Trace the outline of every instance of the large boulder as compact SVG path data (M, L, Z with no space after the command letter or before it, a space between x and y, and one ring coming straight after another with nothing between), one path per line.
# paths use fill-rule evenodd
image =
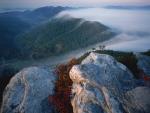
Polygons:
M148 87L138 87L134 89L130 91L129 91L125 94L126 98L127 101L123 103L126 105L126 110L130 112L128 113L150 113L150 88Z
M48 100L48 96L53 94L54 85L56 78L55 74L50 70L45 68L31 67L30 68L26 68L21 71L13 77L5 89L4 93L3 94L3 100L1 109L1 113L55 113L55 110L54 110L52 105L49 105Z
M118 62L112 57L104 54L91 53L88 57L84 59L80 65L73 66L73 67L70 72L70 78L71 78L73 82L73 86L72 91L73 95L72 104L74 113L122 113L126 112L126 105L125 107L123 103L124 103L129 100L126 99L125 93L133 89L137 86L133 76L126 66Z

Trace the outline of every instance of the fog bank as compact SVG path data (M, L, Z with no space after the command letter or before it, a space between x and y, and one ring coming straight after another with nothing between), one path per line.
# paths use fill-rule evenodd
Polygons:
M150 10L117 10L113 9L95 8L88 8L84 9L81 9L64 11L59 14L59 16L69 15L76 18L83 18L87 20L93 21L97 21L105 25L118 32L119 32L119 35L114 38L110 41L106 43L108 49L120 50L125 51L144 51L150 49L150 22L149 24L150 16Z

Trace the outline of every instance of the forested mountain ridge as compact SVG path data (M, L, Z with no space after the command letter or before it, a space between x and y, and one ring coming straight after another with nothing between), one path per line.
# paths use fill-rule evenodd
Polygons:
M14 42L15 38L22 33L28 30L29 31L30 29L47 21L54 16L60 12L67 9L71 9L68 7L56 7L51 6L47 7L42 7L34 10L16 11L0 13L0 59L11 59L16 58L19 54Z
M51 56L67 52L73 50L88 46L93 44L107 40L111 38L116 34L109 30L109 28L101 24L102 23L87 21L86 20L79 18L63 17L61 18L54 18L48 22L39 26L24 34L17 38L16 42L18 45L18 47L22 54L22 56L24 56L32 58L39 58Z

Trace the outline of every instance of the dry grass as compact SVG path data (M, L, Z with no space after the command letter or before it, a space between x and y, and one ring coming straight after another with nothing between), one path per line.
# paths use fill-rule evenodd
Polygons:
M50 96L49 97L49 102L53 104L56 108L59 113L73 113L73 109L71 103L71 93L72 81L69 76L69 72L72 67L77 64L79 64L79 61L75 59L70 60L67 64L65 64L59 65L56 70L56 72L58 76L58 78L56 82L55 89L55 94Z

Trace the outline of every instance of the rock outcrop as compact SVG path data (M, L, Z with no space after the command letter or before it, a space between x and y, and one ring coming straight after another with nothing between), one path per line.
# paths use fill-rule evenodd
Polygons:
M49 105L48 100L48 96L51 94L53 94L54 84L56 77L52 71L49 71L49 69L34 67L29 67L31 68L26 68L21 71L12 78L10 82L5 89L3 96L3 101L1 109L1 113L55 113L55 111L52 106L53 105Z
M125 106L128 108L126 108L129 112L130 113L150 113L150 88L148 87L138 87L130 91L128 91L125 95L125 96L127 100L127 101L123 103L127 105Z
M71 102L73 109L73 113L150 113L150 89L148 86L144 86L144 84L139 84L139 81L135 79L130 71L127 67L122 64L118 62L112 57L106 54L90 53L90 55L85 58L80 65L74 65L69 73L70 77L73 82L72 89ZM57 113L56 108L57 107L48 102L48 95L54 95L54 89L56 81L56 76L53 70L48 69L43 67L29 67L31 68L26 68L21 71L13 77L5 89L3 96L3 100L1 109L1 113ZM59 98L58 101L59 103ZM70 97L69 98L70 101Z
M132 74L131 73L124 65L118 62L112 57L108 55L93 53L91 53L87 58L83 60L81 64L73 67L70 72L70 78L72 79L73 83L72 93L73 95L72 104L74 113L136 113L127 107L131 105L130 104L125 104L130 102L128 101L134 101L132 98L128 99L131 95L130 96L130 92L136 92L132 94L137 98L134 99L138 100L138 98L143 98L140 96L135 96L139 94L136 94L137 90L136 89L134 90L137 86ZM146 111L150 111L147 109L140 113L149 113ZM146 101L142 100L145 102L145 105L149 106ZM135 109L136 109L140 108L135 106ZM147 92L147 96L150 97L148 94ZM138 93L139 91L141 89L138 89Z

